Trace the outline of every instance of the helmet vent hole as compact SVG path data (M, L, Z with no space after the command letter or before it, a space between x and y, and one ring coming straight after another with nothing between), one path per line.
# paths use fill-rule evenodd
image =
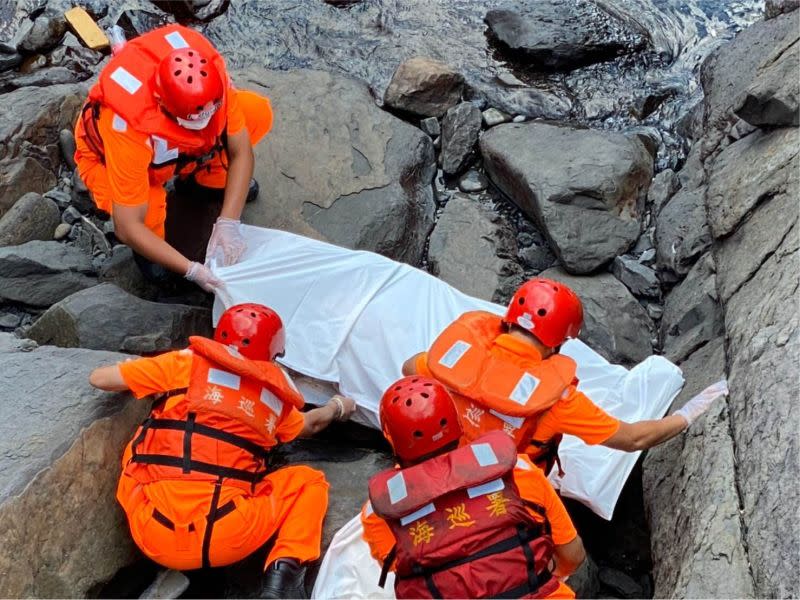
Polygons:
M251 312L250 314L251 318L256 318L257 316L255 312Z
M429 394L425 392L422 392L420 393L421 397L426 398L426 399L429 398Z
M538 316L543 317L547 314L547 310L543 308L541 308L537 310L537 314Z
M518 301L519 304L522 305L525 303L525 299L524 297L520 297Z
M189 68L194 68L194 67L193 63L189 63Z
M187 83L192 84L193 80L193 77L190 75L187 79Z
M408 408L409 407L412 405L412 401L411 399L407 399L405 402L405 404Z
M250 342L250 340L249 338L246 338L242 339L242 344L245 346L249 346Z
M419 438L418 439L423 437L423 433L421 431L417 430L415 430L413 434L415 438Z
M446 418L442 418L440 421L440 426L444 427L445 426L447 425L447 420Z
M228 335L227 331L223 331L221 334L221 337L225 339L229 338L228 337Z
M418 378L414 378L413 380L412 378L412 383L416 383L420 380Z
M243 311L243 309L241 308L238 309L234 312L238 313Z
M200 71L201 76L206 77L207 77L207 75L206 71Z
M395 404L399 401L399 397L395 396L392 401L393 404Z
M182 62L182 59L179 57L175 57L175 61L178 62Z
M395 391L399 391L401 390L401 386L396 386L395 389Z
M433 385L433 383L429 382L427 382L423 384L426 387L432 387Z
M200 60L201 65L202 64L206 64L207 62L207 60L203 58L203 59Z
M174 72L175 77L180 75L182 71L179 69Z
M193 51L188 51L188 55L191 57L194 56Z

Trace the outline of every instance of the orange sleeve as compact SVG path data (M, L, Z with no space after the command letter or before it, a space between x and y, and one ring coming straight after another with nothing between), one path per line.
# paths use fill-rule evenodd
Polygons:
M280 422L275 432L276 439L283 443L293 440L300 434L304 426L304 420L303 413L296 408L292 406L288 414Z
M368 501L363 507L361 513L361 519L364 532L363 536L370 548L371 554L382 566L386 557L395 545L396 541L392 531L384 520L372 511L371 505Z
M542 470L534 466L526 455L519 455L517 464L513 476L521 497L544 508L545 514L550 524L554 544L561 545L569 543L577 537L577 532L566 509ZM541 517L534 511L529 512L540 521Z
M154 357L141 358L125 362L119 363L118 367L124 381L137 399L143 398L152 394L184 388L188 386L190 377L192 360L192 353L189 349L185 350L168 352Z
M105 164L110 189L114 202L126 206L136 206L149 203L149 167L154 153L148 143L148 137L131 129L124 120L117 116L110 109L103 109L98 120L98 130L103 141Z
M422 353L419 353L416 357L414 364L416 370L416 374L428 377L432 377L432 374L427 365L428 355L427 351Z
M227 112L227 119L226 130L228 135L232 135L241 131L246 125L245 115L240 105L237 90L232 86L228 89Z
M603 443L617 432L620 422L597 406L584 394L573 387L571 393L565 398L560 399L556 404L541 416L533 436L534 440L548 440L560 433L577 436L590 446Z

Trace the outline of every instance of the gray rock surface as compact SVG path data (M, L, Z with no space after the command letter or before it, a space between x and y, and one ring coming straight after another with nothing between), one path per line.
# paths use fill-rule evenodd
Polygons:
M105 283L111 283L132 295L147 300L153 300L159 295L159 287L146 279L134 261L132 249L123 245L117 245L100 268L98 277L99 281Z
M0 334L0 405L3 417L0 421L0 529L4 542L0 547L0 597L86 597L92 588L111 578L119 569L133 562L137 556L123 513L115 499L122 450L146 412L147 404L133 401L130 396L107 394L94 389L87 382L91 368L123 360L124 355L78 349L41 347L25 352L21 348L36 346L27 340L19 340L8 334Z
M664 354L671 361L680 363L701 346L723 335L724 331L722 313L717 294L717 282L713 257L708 253L697 262L684 280L670 292L665 301L663 317L661 325L661 338Z
M60 42L67 30L67 24L63 15L53 11L46 11L35 19L32 26L18 44L17 48L19 52L27 54L33 54L43 52L51 49L56 46Z
M662 209L656 220L655 240L657 253L658 268L681 276L688 272L698 257L711 246L711 235L706 219L705 190L701 188L690 191L682 189L670 199Z
M467 165L469 160L473 155L473 149L476 145L481 127L481 112L476 106L468 102L463 102L448 110L442 122L442 149L441 154L443 171L450 176L458 173Z
M468 193L473 193L486 190L488 186L488 180L484 174L473 169L464 174L459 180L458 184L460 191Z
M27 330L26 335L39 343L64 347L79 347L98 350L120 351L132 354L153 354L188 346L189 335L213 335L210 311L204 308L175 304L156 303L140 299L109 283L104 283L92 288L75 293L51 307Z
M433 223L434 204L431 186L435 168L431 139L422 132L376 107L364 82L319 71L296 70L291 72L253 71L236 76L237 85L245 89L252 89L269 97L276 114L282 115L266 138L256 149L255 177L269 197L247 205L243 218L247 223L286 230L356 249L372 250L393 258L416 264L420 259L426 237Z
M496 185L528 215L536 220L547 234L553 249L566 269L574 274L591 272L625 251L639 236L641 215L653 168L652 158L640 142L620 134L595 130L556 126L542 123L501 124L486 132L479 141L487 172Z
M511 116L493 107L482 112L482 120L485 127L489 128L511 120Z
M401 63L397 68L384 94L384 104L389 107L422 116L442 117L450 107L459 103L464 87L464 77L446 64L433 59L422 57L413 57Z
M433 138L434 138L440 135L441 131L439 120L435 117L428 117L420 120L420 128L426 133Z
M653 353L651 342L654 326L646 311L630 293L626 287L608 272L586 277L574 276L557 267L542 272L539 276L562 282L570 287L581 299L584 311L584 324L579 337L596 351L613 363L629 365L642 361Z
M32 241L25 244L0 248L0 299L37 307L48 307L72 294L97 284L90 257L76 248L53 241Z
M765 19L771 19L783 14L797 10L800 6L800 0L766 0L765 5Z
M678 178L672 169L666 169L657 174L654 178L649 188L647 196L647 205L651 210L653 215L657 216L663 207L675 193L679 189L680 185Z
M60 212L55 202L36 193L32 192L22 196L0 220L0 246L9 246L22 244L34 240L52 240L53 233L60 221Z
M611 267L612 272L616 278L620 280L634 295L654 298L658 298L661 294L660 283L654 270L641 263L636 259L629 256L618 256L613 261Z
M43 193L56 184L56 179L52 172L45 169L41 164L31 157L21 157L23 158L6 159L0 160L0 217L14 206L18 199L27 193Z
M518 249L512 231L493 213L474 200L461 194L455 194L448 202L431 235L428 252L428 257L431 273L467 294L487 300L497 300L502 297L507 297L522 280L522 270L513 259Z

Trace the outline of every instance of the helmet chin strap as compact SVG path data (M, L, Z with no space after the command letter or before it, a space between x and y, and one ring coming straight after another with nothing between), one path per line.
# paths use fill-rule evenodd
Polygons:
M195 131L205 129L208 125L213 115L209 115L209 116L202 119L194 120L189 120L183 119L176 117L176 122L182 127L186 129Z

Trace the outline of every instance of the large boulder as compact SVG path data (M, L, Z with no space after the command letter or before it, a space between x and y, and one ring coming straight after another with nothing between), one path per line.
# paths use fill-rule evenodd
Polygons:
M591 272L624 252L639 236L641 215L653 168L652 158L640 141L616 133L538 123L497 125L482 136L480 146L487 171L497 186L515 202L525 213L536 220L547 234L554 250L567 271L578 274Z
M706 219L705 192L704 187L692 190L682 189L671 198L659 213L656 222L655 239L657 254L657 263L660 269L679 276L686 275L699 256L709 248L712 240Z
M124 515L115 498L123 447L146 412L148 404L133 401L130 396L105 394L89 386L88 375L93 368L125 359L124 355L86 350L39 347L29 340L18 340L9 334L0 334L0 499L0 573L0 597L83 597L138 557Z
M15 205L19 198L28 193L43 194L57 184L55 175L30 156L20 158L4 159L0 160L0 217L4 215Z
M428 259L431 273L469 295L488 300L501 301L508 298L522 281L522 270L512 257L517 253L517 246L513 231L499 219L498 215L471 198L457 193L448 202L431 235L428 252Z
M579 337L595 350L611 362L626 365L632 365L640 362L653 353L652 341L654 333L654 326L646 311L635 299L624 285L609 273L603 273L588 277L573 276L556 267L542 272L539 276L562 282L570 287L581 299L584 311L584 324Z
M37 193L31 192L22 196L0 220L0 247L24 244L29 241L40 240L51 240L56 228L61 221L61 214L57 205L53 200L44 197Z
M240 73L235 77L239 86L269 96L276 115L273 129L256 150L255 176L261 183L262 199L247 206L243 217L247 223L286 230L351 248L375 251L395 259L417 264L421 256L425 240L433 223L434 205L431 183L436 169L431 139L418 129L379 109L370 95L367 85L361 81L320 71L297 70L292 72L252 71Z
M414 57L400 63L393 75L384 95L384 104L389 107L424 117L442 117L448 109L460 102L464 87L464 77L446 64L433 59L422 57Z
M28 329L27 336L42 344L64 347L79 347L100 350L120 351L132 354L153 354L187 346L189 335L201 335L209 337L213 334L210 311L204 308L185 305L150 302L136 297L109 283L104 283L89 289L75 293L51 307Z
M97 284L91 258L77 248L53 241L32 241L25 244L0 248L0 300L18 303L36 307L48 307L72 294Z

